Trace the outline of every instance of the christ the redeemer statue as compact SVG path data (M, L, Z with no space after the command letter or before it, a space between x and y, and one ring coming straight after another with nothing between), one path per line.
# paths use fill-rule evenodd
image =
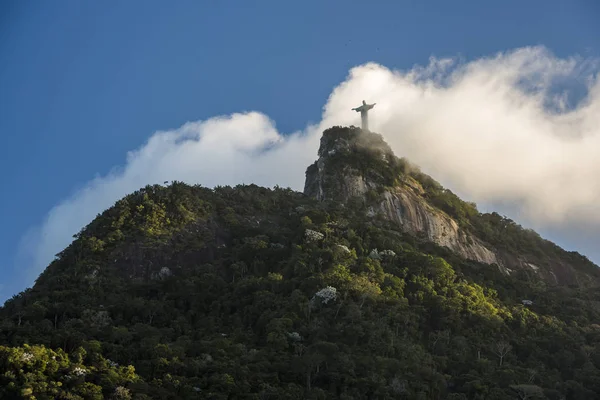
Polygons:
M363 99L361 107L353 108L352 110L356 111L361 113L361 118L362 126L361 126L363 130L368 130L368 111L374 107L376 103L371 104L367 104Z

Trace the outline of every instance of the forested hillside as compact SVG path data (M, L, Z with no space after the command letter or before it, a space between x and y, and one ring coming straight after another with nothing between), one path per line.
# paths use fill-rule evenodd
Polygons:
M600 389L600 316L598 292L593 286L550 285L521 270L507 276L499 268L465 259L422 238L406 233L385 219L369 216L361 202L319 201L288 189L246 186L207 188L174 182L167 186L148 186L120 200L85 227L40 276L33 287L9 300L0 311L0 399L415 399L596 399ZM596 274L590 261L575 253L567 253L497 214L480 214L430 180L430 201L449 214L455 214L465 229L480 230L518 252L523 247L553 248L558 257L572 257L588 274ZM398 164L398 176L410 172Z

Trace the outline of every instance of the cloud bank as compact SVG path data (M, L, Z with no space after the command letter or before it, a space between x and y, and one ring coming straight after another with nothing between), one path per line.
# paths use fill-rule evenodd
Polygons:
M30 250L28 285L82 227L121 197L145 185L174 180L207 186L253 183L265 186L279 185L302 191L305 168L315 160L321 132L332 125L360 125L360 116L350 110L362 101L377 102L370 119L371 130L382 133L397 155L406 157L456 192L478 203L509 204L516 213L537 226L569 226L580 223L600 227L600 104L600 87L597 60L557 58L542 47L519 49L467 62L454 59L431 59L428 65L399 72L374 63L353 67L345 80L332 91L324 106L321 122L294 133L278 133L273 121L259 112L241 113L188 123L175 130L155 132L143 146L127 154L125 164L104 176L92 180L72 196L53 208L43 223L23 238L24 245Z

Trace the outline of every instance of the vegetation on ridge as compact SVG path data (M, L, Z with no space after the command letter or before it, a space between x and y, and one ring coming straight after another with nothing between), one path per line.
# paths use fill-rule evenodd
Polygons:
M0 310L0 398L5 399L403 399L595 399L600 391L600 317L598 293L585 288L549 287L522 272L507 277L492 267L461 259L447 250L407 235L381 220L366 217L363 205L315 201L289 189L267 189L252 185L211 189L174 182L167 187L148 186L120 200L84 228L39 277L34 287L10 299ZM489 224L508 246L522 246L522 229L502 219ZM413 168L408 173L424 187L433 203L453 196L446 192L435 201L435 192ZM473 214L474 221L495 215ZM559 249L559 257L570 256Z
M458 259L436 248L364 219L362 210L317 203L287 189L270 190L253 186L222 187L215 190L175 183L167 187L151 186L126 197L94 220L40 277L34 287L8 301L0 312L4 346L39 345L27 367L17 360L27 347L0 347L1 385L4 398L121 398L294 399L313 398L507 399L541 392L548 398L592 399L600 389L600 326L594 325L600 316L584 299L593 294L563 288L559 293L530 282L502 276L492 269ZM62 369L42 368L51 352L71 355ZM97 369L67 385L66 377L78 367ZM107 362L128 366L127 375L97 366ZM531 308L520 304L524 297L535 299ZM56 394L58 381L66 388Z

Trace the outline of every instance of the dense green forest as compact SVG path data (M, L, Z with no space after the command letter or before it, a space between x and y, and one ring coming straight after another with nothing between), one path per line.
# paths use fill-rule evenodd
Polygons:
M405 234L381 219L367 217L361 204L316 201L289 189L246 186L207 188L174 182L167 186L148 186L120 200L84 228L39 277L33 287L7 301L0 311L0 399L531 399L596 399L600 389L600 315L597 289L584 287L550 286L521 271L507 277L495 267L461 259L446 249ZM464 227L486 233L488 241L508 246L535 248L547 254L570 258L584 268L596 268L585 257L564 251L498 214L482 214L416 170L408 171L399 159L397 175L410 174L423 183L430 201L459 220Z

